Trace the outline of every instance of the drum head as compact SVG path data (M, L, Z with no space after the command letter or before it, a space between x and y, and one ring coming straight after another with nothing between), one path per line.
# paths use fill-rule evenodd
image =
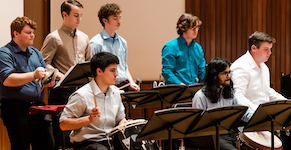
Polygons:
M257 132L245 132L241 133L241 137L249 144L254 147L264 150L266 149L270 149L271 147L271 136L272 136L271 132L267 131L261 131ZM282 146L282 143L280 139L276 136L274 136L274 148L279 150Z

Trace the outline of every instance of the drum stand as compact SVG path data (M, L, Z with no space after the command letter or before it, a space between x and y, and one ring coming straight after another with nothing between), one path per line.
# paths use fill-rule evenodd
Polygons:
M56 122L56 127L58 128L58 132L60 140L60 145L62 149L63 150L67 149L66 148L66 146L62 130L60 129L58 121L59 120L59 116L63 109L64 109L65 105L47 105L43 106L31 106L30 110L30 114L39 113L50 114L52 117L52 123L55 124ZM58 149L59 149L57 144L56 147Z
M160 110L155 112L147 124L137 138L137 141L146 140L159 139L163 140L168 139L169 141L169 146L170 150L172 150L172 139L177 139L202 136L215 135L216 133L216 149L219 150L219 135L220 133L224 134L228 133L230 129L234 127L240 120L240 119L246 111L248 107L244 106L230 106L226 107L222 107L211 109L204 111L200 109L186 108L173 108Z

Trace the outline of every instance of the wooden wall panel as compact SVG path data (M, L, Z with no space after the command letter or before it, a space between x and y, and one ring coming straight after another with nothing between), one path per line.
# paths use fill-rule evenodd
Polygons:
M285 74L290 74L290 55L291 57L290 49L291 23L290 19L291 15L291 1L287 0L209 0L186 0L186 12L197 16L201 19L203 23L201 27L196 41L201 44L204 50L207 63L212 59L216 57L226 58L232 62L245 53L248 48L248 37L255 31L265 32L275 38L277 42L273 46L272 55L266 64L269 66L271 75L271 82L274 88L278 91L280 91L280 82L281 72Z

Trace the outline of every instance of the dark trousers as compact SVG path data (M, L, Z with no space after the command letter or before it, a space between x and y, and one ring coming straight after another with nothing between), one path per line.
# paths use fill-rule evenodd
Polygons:
M89 141L75 142L74 145L74 150L110 150L110 147L107 140L99 142Z
M74 92L76 91L75 88L50 88L49 93L48 100L48 104L52 105L52 104L56 105L60 105L67 104L69 96Z
M184 140L186 148L190 148L204 150L211 150L215 149L215 142L216 138L212 136L204 136L200 137L188 138L184 139ZM220 150L237 150L236 146L235 148L236 142L236 138L232 132L228 134L223 134L219 136L219 138Z
M54 142L52 132L52 128L51 121L49 115L43 114L39 114L39 113L31 115L29 113L29 109L31 104L23 102L20 102L16 100L3 100L2 98L1 115L2 119L7 129L8 134L11 144L11 150L29 150L31 145L33 150L54 150Z

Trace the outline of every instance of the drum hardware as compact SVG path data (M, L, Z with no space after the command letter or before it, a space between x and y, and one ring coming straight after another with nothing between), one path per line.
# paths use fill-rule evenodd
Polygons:
M119 125L112 129L110 136L113 136L114 149L116 150L116 149L120 150L121 149L126 150L130 149L143 150L157 150L159 149L155 141L155 140L146 141L136 142L137 135L140 133L147 121L143 119L139 119Z
M153 88L160 86L164 86L166 84L163 82L159 82L159 83L158 85L157 81L153 81Z

